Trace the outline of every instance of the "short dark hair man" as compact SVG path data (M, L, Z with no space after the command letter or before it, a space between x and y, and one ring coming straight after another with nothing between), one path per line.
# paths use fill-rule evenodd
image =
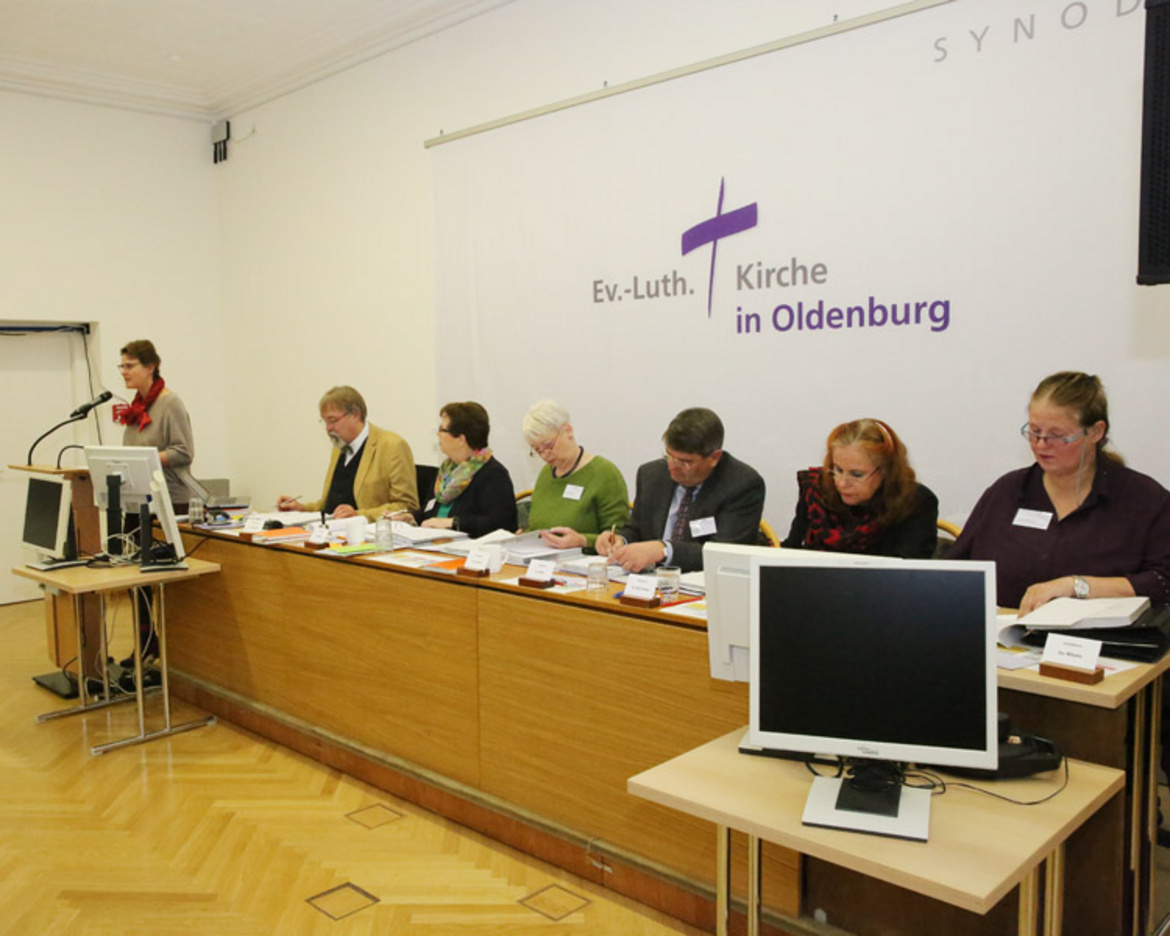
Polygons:
M663 436L665 457L642 465L637 472L635 502L628 522L615 537L607 531L599 536L595 547L600 555L611 555L627 571L639 572L660 563L678 566L684 571L702 570L702 544L707 541L756 544L765 498L765 481L755 470L722 449L724 429L719 417L708 408L690 408L679 413L671 422Z
M326 391L319 403L320 418L334 447L321 499L304 503L282 495L277 504L279 510L321 511L338 519L360 514L373 521L387 512L415 511L419 506L414 462L410 447L398 434L366 423L367 407L362 395L353 387L339 386Z

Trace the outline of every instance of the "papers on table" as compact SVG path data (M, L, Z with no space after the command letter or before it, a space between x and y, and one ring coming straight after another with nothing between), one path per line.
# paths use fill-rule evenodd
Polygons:
M297 526L307 526L313 523L320 523L322 519L321 511L276 511L272 512L252 512L246 515L250 518L258 517L265 521L279 521L286 527Z
M457 555L467 555L476 545L489 545L498 544L503 548L506 562L510 564L527 565L533 558L547 558L559 561L581 555L581 549L577 547L562 549L552 547L545 543L538 530L517 535L501 529L475 539L469 539L445 545L442 550Z
M685 594L700 595L705 595L705 580L703 571L693 571L680 574L680 591Z
M399 521L393 521L392 526L394 538L394 544L396 548L430 543L442 539L470 541L466 533L449 529L445 529L415 526Z
M678 603L662 605L660 609L661 612L695 620L707 621L707 604L705 599L683 601Z
M1018 619L1018 623L1030 629L1058 629L1063 630L1097 628L1127 627L1134 623L1150 605L1149 599L1142 597L1088 599L1058 598L1046 603L1030 613Z

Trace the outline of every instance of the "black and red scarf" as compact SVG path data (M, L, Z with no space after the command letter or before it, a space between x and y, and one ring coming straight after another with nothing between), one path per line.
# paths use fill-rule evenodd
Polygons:
M798 471L798 484L800 501L805 505L807 524L803 546L810 549L854 553L867 553L874 547L882 532L874 515L868 505L856 507L843 506L844 511L832 511L826 501L821 486L823 467L814 467L807 470Z

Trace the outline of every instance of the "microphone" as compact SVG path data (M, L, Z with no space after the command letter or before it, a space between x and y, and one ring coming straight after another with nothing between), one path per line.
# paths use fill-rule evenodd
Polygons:
M92 400L78 407L70 414L70 418L79 418L85 416L94 408L110 400L113 395L111 391L105 391Z

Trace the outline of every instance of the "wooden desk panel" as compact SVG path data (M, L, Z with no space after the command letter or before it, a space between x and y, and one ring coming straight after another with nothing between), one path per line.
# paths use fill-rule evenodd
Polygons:
M301 552L213 539L200 548L199 557L223 561L222 574L176 594L169 606L169 652L173 668L374 750L388 753L466 784L479 784L475 588L325 559Z
M742 724L747 720L747 686L709 679L706 633L517 594L485 589L480 592L480 688L482 789L573 829L711 884L714 870L715 827L628 795L626 778ZM784 913L796 914L799 898L799 857L785 849L773 848L766 855L767 904Z

